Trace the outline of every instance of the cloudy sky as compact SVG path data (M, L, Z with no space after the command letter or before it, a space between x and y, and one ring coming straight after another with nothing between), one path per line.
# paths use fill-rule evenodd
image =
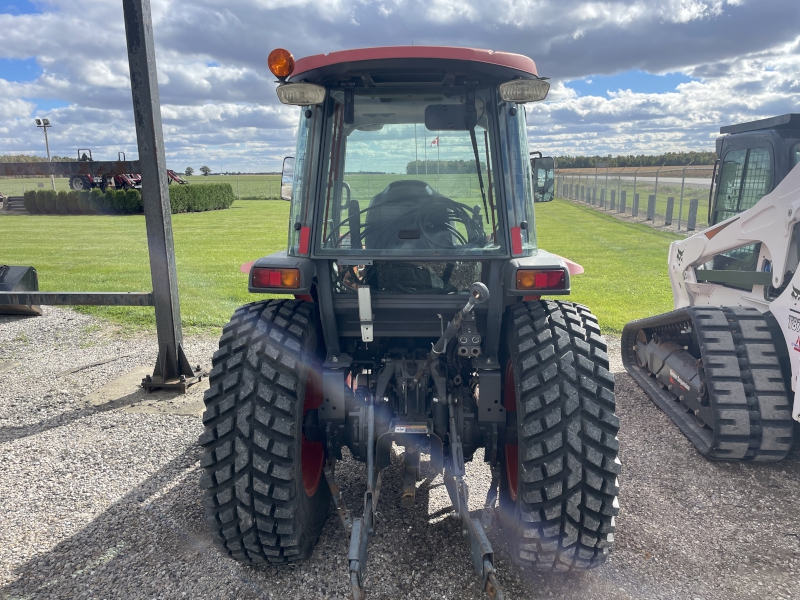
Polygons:
M536 61L541 75L550 77L554 86L547 101L529 109L530 146L554 154L657 153L680 150L711 150L720 125L800 111L800 1L791 0L422 0L152 0L165 141L170 168L210 166L213 170L276 171L283 156L292 153L297 110L280 106L275 96L273 79L266 67L266 55L277 46L287 47L296 57L347 48L382 45L427 44L481 47L527 54ZM34 125L34 116L49 116L51 152L71 156L78 147L93 149L96 158L113 159L119 150L136 157L121 0L0 0L0 153L44 153L42 134Z

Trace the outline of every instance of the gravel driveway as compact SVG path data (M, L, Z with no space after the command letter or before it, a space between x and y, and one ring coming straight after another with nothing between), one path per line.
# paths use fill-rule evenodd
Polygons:
M198 438L205 381L183 396L160 392L146 396L135 384L155 361L156 348L152 337L125 337L103 322L65 309L45 308L44 318L0 319L0 598L348 598L346 559L347 541L337 518L331 517L311 560L296 567L250 568L221 556L212 545L202 519ZM510 565L498 531L491 532L502 582L510 598L666 598L800 598L800 451L778 464L728 464L707 462L622 371L617 340L611 340L621 428L621 507L614 551L604 567L588 573L562 575L529 573ZM397 459L384 475L378 532L370 547L367 588L369 598L482 599L469 559L468 544L448 511L449 501L440 479L422 481L414 510L400 509L401 463ZM336 470L348 505L360 512L365 467L348 460ZM490 474L478 460L468 467L472 509L482 506ZM191 361L208 364L217 340L193 337L185 343Z

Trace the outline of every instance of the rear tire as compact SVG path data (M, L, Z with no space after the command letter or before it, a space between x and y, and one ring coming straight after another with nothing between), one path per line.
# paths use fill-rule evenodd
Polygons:
M205 490L203 503L212 537L225 553L240 561L256 563L281 563L302 561L310 556L326 521L331 497L329 488L322 477L325 449L322 443L307 442L302 435L303 411L318 407L321 397L316 308L312 303L290 300L271 300L251 304L238 309L223 331L210 375L210 388L205 394L204 433L199 439L203 448L201 485Z
M508 308L504 321L504 338L508 341L505 355L504 404L507 411L517 411L517 444L505 443L501 455L500 519L509 540L513 560L520 564L544 570L563 571L593 568L604 562L612 546L618 505L619 444L616 435L620 424L615 412L614 379L608 368L607 348L595 318L586 307L568 302L538 301L518 303Z
M81 191L90 190L92 186L88 179L83 176L73 176L70 180L69 185L72 190L77 191Z

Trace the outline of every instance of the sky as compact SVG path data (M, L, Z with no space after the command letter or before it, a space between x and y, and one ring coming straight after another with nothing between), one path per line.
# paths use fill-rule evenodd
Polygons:
M265 57L276 47L286 47L297 57L355 47L416 44L467 46L515 52L533 57L540 75L551 78L552 89L546 101L528 106L528 135L531 148L552 155L659 154L667 151L712 150L721 125L800 111L800 2L793 0L409 0L151 0L167 165L176 170L207 165L214 171L277 171L283 156L293 154L298 110L278 103ZM33 118L48 117L53 125L48 135L52 154L73 156L79 148L92 148L95 158L111 160L122 150L129 159L137 157L121 0L0 0L0 154L44 154L44 139Z

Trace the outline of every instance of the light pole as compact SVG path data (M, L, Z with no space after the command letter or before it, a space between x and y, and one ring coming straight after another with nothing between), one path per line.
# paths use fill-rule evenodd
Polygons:
M47 132L48 127L52 127L51 126L48 118L41 119L37 118L35 119L37 127L41 128L44 132L48 162L51 162ZM55 176L51 175L51 185L53 190L55 191L54 177Z

